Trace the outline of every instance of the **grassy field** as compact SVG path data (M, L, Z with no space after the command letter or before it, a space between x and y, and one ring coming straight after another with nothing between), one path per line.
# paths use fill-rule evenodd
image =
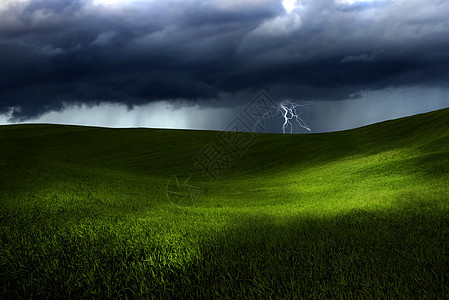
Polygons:
M353 130L326 134L290 135L260 134L252 146L215 180L208 178L192 159L211 141L217 141L218 132L177 130L119 129L48 125L26 125L0 126L0 298L170 298L372 298L449 298L449 109L386 122ZM172 193L175 174L181 183L190 176L189 184L198 187L190 199L188 185L178 190L182 195Z

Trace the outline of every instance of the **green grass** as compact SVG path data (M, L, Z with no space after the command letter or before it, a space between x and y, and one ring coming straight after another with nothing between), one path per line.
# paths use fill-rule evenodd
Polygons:
M251 148L215 181L208 179L192 160L209 142L218 140L218 132L144 129L117 129L48 125L26 125L0 126L0 297L7 298L207 298L449 298L449 110L447 109L346 131L326 134L292 135L261 134ZM190 183L202 189L202 196L175 206L167 197L167 184L174 174L183 178L192 175Z

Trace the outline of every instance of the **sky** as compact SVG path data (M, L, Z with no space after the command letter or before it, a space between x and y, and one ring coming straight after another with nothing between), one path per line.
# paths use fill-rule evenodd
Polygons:
M347 129L393 118L449 107L449 0L242 0L236 1L214 0L0 0L0 124L39 122L117 127L185 128L222 130L251 103L259 90L265 90L276 103L306 103L301 116L314 133ZM281 132L283 117L279 114L266 129L270 132ZM303 128L295 127L293 133L305 132Z

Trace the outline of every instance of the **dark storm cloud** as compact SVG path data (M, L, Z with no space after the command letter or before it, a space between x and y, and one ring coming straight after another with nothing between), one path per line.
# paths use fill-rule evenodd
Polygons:
M449 5L447 1L432 0L428 1L404 0L360 2L352 3L328 0L297 1L295 10L287 12L280 1L261 0L229 1L218 0L206 1L141 1L122 6L84 0L36 0L26 1L8 0L0 5L0 113L16 107L13 116L19 119L38 115L47 111L61 109L64 103L85 103L116 102L130 106L159 100L182 99L212 105L229 105L248 100L245 96L252 90L262 87L271 87L275 97L292 97L308 100L312 99L335 100L357 97L361 90L372 90L404 85L447 85L449 74Z

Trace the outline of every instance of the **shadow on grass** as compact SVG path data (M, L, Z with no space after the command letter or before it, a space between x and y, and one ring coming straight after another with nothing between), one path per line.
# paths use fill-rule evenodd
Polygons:
M348 215L326 219L302 218L279 224L261 219L243 221L240 227L226 232L212 241L202 240L201 245L203 259L195 265L189 267L188 272L196 275L196 284L208 288L209 295L217 295L225 297L240 297L246 295L257 295L265 297L330 297L341 296L345 298L357 296L371 296L376 298L429 296L433 298L448 296L449 289L447 243L449 236L449 215L413 213L404 210L393 213L371 213L363 211L356 211ZM176 290L181 291L191 285L184 284L177 286ZM189 294L194 291L193 287L190 293L187 289L184 294Z

